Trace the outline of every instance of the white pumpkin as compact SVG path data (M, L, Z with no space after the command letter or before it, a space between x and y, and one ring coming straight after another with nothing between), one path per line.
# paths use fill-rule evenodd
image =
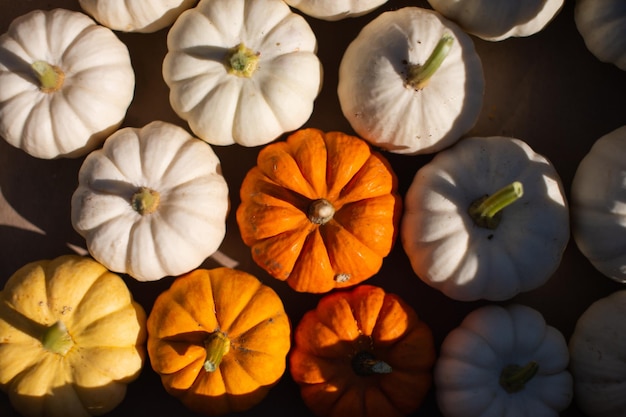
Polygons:
M560 11L564 4L564 0L428 0L429 4L440 13L459 24L465 30L471 34L488 41L500 41L512 37L526 37L538 33L546 27Z
M157 280L169 275L179 275L197 267L218 249L225 235L225 223L229 208L228 186L221 172L219 159L208 144L192 136L181 127L166 122L154 121L141 128L123 128L111 135L105 142L103 148L88 154L80 169L78 186L73 195L71 205L71 221L75 230L85 238L88 250L94 258L113 271L127 274L140 281Z
M284 0L288 5L299 10L309 16L323 20L330 21L336 21L351 17L356 17L364 15L379 7L389 0Z
M196 4L198 0L83 0L79 0L80 7L101 24L114 30L128 32L151 33L171 25L183 11L192 7Z
M188 122L191 129L198 137L214 145L227 145L258 146L273 141L285 132L297 129L308 120L313 110L314 101L320 91L322 78L321 63L316 54L317 40L311 28L303 17L293 12L283 0L201 0L196 7L183 12L171 28L167 40L168 51L163 62L163 77L170 89L170 102L173 109L180 117Z
M626 11L623 0L576 0L574 17L577 28L583 39L588 50L601 61L614 64L620 69L626 71Z
M622 126L597 139L585 157L580 161L571 184L572 235L578 247L596 269L606 276L620 282L626 283L626 254L623 249L626 245L626 184L624 180L626 176L626 126Z
M626 348L626 290L621 290L613 293L592 303L579 317L569 341L570 357L570 369L574 378L574 392L577 405L588 417L623 417L626 409L626 398L624 394L626 387L626 361L624 355Z
M418 170L406 193L400 235L403 247L417 276L426 283L451 298L463 301L485 299L494 301L509 299L521 292L529 291L543 285L558 267L569 239L569 211L561 180L553 165L544 157L533 151L528 144L518 139L506 137L469 137L463 139L450 148L442 151Z
M121 125L134 95L135 78L128 49L110 29L99 25L83 13L60 9L54 9L49 11L35 10L17 18L10 24L7 32L0 37L0 135L10 144L37 158L75 157L82 156L100 145L104 139Z
M439 356L435 365L434 380L437 402L444 417L490 417L495 416L556 417L571 404L573 395L573 378L568 370L569 354L566 340L560 331L546 323L540 312L528 306L514 304L509 306L487 305L470 312L458 327L449 332L442 343Z
M374 145L394 153L411 154L434 153L454 143L474 125L481 111L484 91L484 79L481 61L470 37L455 24L431 10L415 7L406 7L398 10L383 13L366 25L347 48L340 63L338 85L338 96L343 114L357 134Z

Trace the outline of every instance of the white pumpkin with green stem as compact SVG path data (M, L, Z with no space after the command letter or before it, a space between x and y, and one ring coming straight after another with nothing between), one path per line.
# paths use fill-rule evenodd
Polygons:
M316 54L317 40L311 28L303 17L293 12L283 0L201 0L197 6L182 13L170 30L167 40L168 51L163 62L163 77L170 89L170 102L173 109L180 117L188 122L191 129L198 137L214 145L260 146L274 140L284 133L299 128L308 120L313 110L314 101L320 91L322 79L322 65Z
M434 153L455 142L474 125L481 111L484 91L484 80L481 62L470 37L455 24L431 10L415 7L407 7L383 13L366 25L347 48L340 63L338 86L338 96L343 114L357 134L374 145L395 153L410 154Z
M558 267L569 238L569 211L560 177L551 163L520 139L505 137L468 137L436 155L431 161L418 170L405 196L404 209L400 232L401 241L414 271L421 280L453 299L467 301L482 299L493 300L507 300L521 292L537 288L545 283Z
M626 245L626 185L624 181L626 174L626 126L622 126L597 139L589 151L580 162L575 173L571 186L572 234L579 249L595 268L607 277L619 282L626 283L626 253L624 249Z
M443 341L434 371L434 381L438 406L444 417L486 417L497 416L556 417L571 404L573 395L573 378L568 370L569 354L566 340L560 331L548 325L540 312L528 306L514 304L509 306L487 305L470 312L456 328L449 332Z
M576 0L574 17L577 28L584 41L586 46L591 53L602 62L611 63L620 69L626 71L626 9L622 0Z
M626 381L626 361L624 357L626 349L626 290L619 290L592 303L579 317L569 341L570 359L570 369L574 378L575 401L580 409L589 417L623 417L626 409L626 399L624 392Z
M198 0L152 0L148 1L142 0L79 0L80 7L101 24L114 30L126 32L151 33L171 25L182 12L194 6Z
M389 0L284 0L287 4L299 10L309 16L323 20L330 21L336 21L351 17L356 17L364 15L379 7Z
M35 10L13 20L6 33L0 37L0 135L10 144L25 151L32 156L45 159L82 156L102 144L105 138L121 125L134 95L135 78L128 49L110 29L99 25L83 13L60 9L47 11Z
M447 0L428 0L431 7L458 24L469 33L487 41L500 41L512 37L525 37L533 35L544 29L555 17L563 7L565 0L457 0L453 1Z
M154 121L141 128L123 128L107 138L102 149L94 151L87 156L79 171L79 183L71 202L71 219L74 229L86 239L87 248L94 258L113 271L127 274L140 281L150 281L187 272L197 267L218 249L225 235L225 222L229 209L228 186L221 172L219 159L208 144L192 136L181 127L166 122Z

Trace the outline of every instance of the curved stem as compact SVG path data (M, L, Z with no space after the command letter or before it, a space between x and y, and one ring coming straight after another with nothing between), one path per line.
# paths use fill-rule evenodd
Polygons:
M450 34L444 34L439 41L432 52L429 56L424 64L409 64L408 67L406 84L416 90L421 90L427 85L431 78L438 70L450 51L455 38Z
M230 49L226 57L226 63L227 73L243 77L251 77L258 67L259 54L248 48L242 43Z
M378 359L371 353L367 351L363 351L356 354L352 359L352 365L353 369L357 375L364 376L379 374L387 374L392 372L392 367L384 361Z
M500 384L507 392L512 393L521 391L525 386L536 374L538 372L539 366L537 362L532 361L523 366L515 365L509 365L502 370L499 381Z
M521 182L515 181L499 190L490 196L481 197L470 205L468 212L474 221L478 226L493 229L497 228L501 218L501 214L502 210L523 196L523 186Z
M313 201L309 206L307 215L309 219L312 223L321 225L325 224L332 219L335 213L335 209L333 205L327 200L322 198Z
M206 358L204 364L204 368L206 372L213 372L219 368L222 358L230 350L230 341L226 335L220 331L216 331L211 333L204 343L206 351Z
M160 195L158 192L147 187L141 187L131 198L131 204L132 208L140 214L144 215L152 213L158 208L160 201Z
M64 72L58 67L41 60L31 64L31 67L40 83L40 91L47 93L51 93L59 90L62 86L64 82L65 76Z
M47 328L42 337L41 341L44 348L49 351L63 356L74 346L74 342L67 329L67 328L63 322L59 320L55 323Z

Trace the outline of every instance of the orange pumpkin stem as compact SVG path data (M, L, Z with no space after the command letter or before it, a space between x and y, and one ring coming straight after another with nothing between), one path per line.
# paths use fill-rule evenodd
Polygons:
M219 368L222 359L225 354L227 354L230 349L230 341L226 335L220 331L216 331L211 333L204 343L206 351L206 358L204 364L204 368L206 372L213 372Z
M50 64L44 61L36 61L30 65L40 83L39 89L45 93L52 93L59 90L62 86L64 82L65 76L64 72L59 67Z
M335 213L335 209L333 205L326 199L321 198L313 201L310 205L308 209L308 218L312 223L316 224L321 225L325 224L332 219Z
M371 353L367 351L363 351L356 354L352 359L352 367L356 374L362 376L366 376L380 374L387 374L392 372L392 367L385 362L378 359Z
M74 342L65 325L62 321L58 321L47 328L43 335L41 342L44 348L49 351L64 356L74 346Z

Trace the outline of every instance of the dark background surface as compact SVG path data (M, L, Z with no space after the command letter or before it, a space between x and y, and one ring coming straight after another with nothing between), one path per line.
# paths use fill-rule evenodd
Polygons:
M494 43L473 38L484 67L486 82L484 106L479 120L469 134L479 136L506 135L522 139L551 160L561 177L568 197L571 183L577 165L597 138L626 123L623 101L626 90L626 74L612 65L599 62L586 48L574 24L574 1L568 0L557 18L540 33L527 38L516 38ZM70 225L70 198L77 184L77 173L83 159L38 160L0 140L0 281L2 285L11 274L25 263L73 252L84 253L84 241ZM540 310L548 324L558 328L568 340L579 316L592 302L623 287L595 271L570 240L559 269L545 285L506 302L522 303ZM353 132L342 115L336 94L337 71L343 51L363 26L381 12L407 6L430 7L426 1L391 0L375 11L362 17L333 22L307 18L318 39L318 54L324 64L324 85L313 114L305 126ZM455 302L427 286L416 277L398 241L379 273L367 282L403 296L432 329L438 348L448 332L458 325L466 314L486 302ZM130 49L137 80L134 100L129 109L124 126L140 127L154 120L163 120L186 126L169 107L167 88L161 77L161 63L166 51L167 28L152 34L117 33ZM295 293L283 283L273 279L252 262L248 249L241 241L234 215L238 202L238 190L244 175L254 164L258 149L234 146L214 148L222 162L224 174L230 186L232 210L227 222L228 232L219 252L236 267L253 274L278 291L294 326L305 311L314 308L320 295ZM147 362L141 376L129 386L125 400L110 416L179 416L192 415L174 398L165 393L158 378ZM287 372L263 402L242 416L310 416L300 398L298 389ZM0 0L0 33L4 33L12 19L31 10L60 7L79 10L78 1ZM404 194L417 170L433 156L402 156L385 153L399 178L400 192ZM170 285L172 278L149 283L140 283L124 277L135 297L149 313L155 297ZM425 404L413 416L439 416L432 389ZM16 416L5 394L0 394L0 416ZM573 404L562 416L577 417L582 415ZM202 265L209 268L220 265L220 261L213 256Z

